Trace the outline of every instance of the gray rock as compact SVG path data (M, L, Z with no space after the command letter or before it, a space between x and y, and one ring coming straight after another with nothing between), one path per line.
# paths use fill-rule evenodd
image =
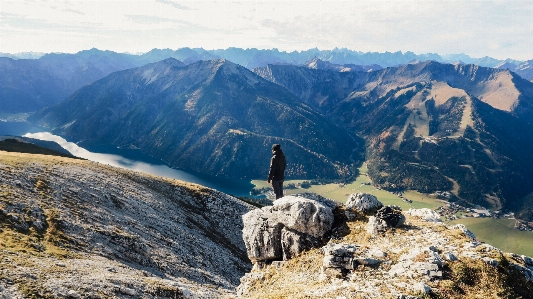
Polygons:
M296 256L303 251L310 249L316 246L320 241L320 240L313 237L309 235L300 233L296 231L288 229L287 227L283 227L281 233L281 241L282 257L284 261L292 258Z
M356 256L355 255L358 251L357 246L352 244L329 244L321 248L322 253L324 254L323 265L323 273L331 277L340 277L344 276L351 271L356 269L360 265L376 265L382 262L380 260L365 256L360 253Z
M299 197L287 196L275 201L270 212L276 217L276 221L293 230L310 235L317 238L321 237L331 229L334 219L332 208L324 205L317 201Z
M352 244L328 244L320 249L324 255L348 256L353 257L353 255L357 250L357 246Z
M384 205L373 195L365 193L352 193L348 198L346 202L346 209L349 209L364 213L365 214L373 214Z
M357 265L376 265L381 263L381 260L376 259L368 257L364 257L364 256L362 257L354 257L354 261L355 261Z
M381 208L376 212L375 217L381 219L386 222L386 224L390 227L398 227L402 225L405 221L405 217L401 212L401 208L399 209L395 207L397 206L386 206Z
M465 236L472 240L475 240L476 238L475 234L468 230L464 224L458 224L451 227L453 229L457 229L462 231Z
M120 287L119 290L120 293L131 296L137 296L137 294L136 290L125 287Z
M386 208L381 208L376 214L376 216L371 216L366 226L366 231L370 234L374 236L380 233L382 233L392 228L398 227L402 225L405 221L405 216L398 211L394 211L393 214L380 215L380 211ZM392 215L395 219L393 221L389 221Z
M529 257L530 256L521 255L521 257L526 265L529 266L533 266L533 258Z
M427 275L430 278L441 278L442 276L442 271L440 271L439 267L437 264L429 262L416 262L413 267L419 273Z
M384 221L373 216L370 216L367 224L365 228L367 232L373 236L377 235L377 234L385 232L388 228L387 224Z
M350 244L328 244L320 249L324 255L323 264L324 269L330 268L334 268L351 270L355 269L357 265L354 259L354 255L357 250L357 246Z
M281 233L282 225L274 221L269 220L268 216L271 214L267 206L266 208L253 210L242 216L244 224L243 233L243 239L247 250L247 254L251 262L278 259L282 258L281 241Z
M443 265L444 261L439 255L437 252L433 251L430 251L428 252L430 257L426 260L428 260L428 262L438 265L440 267Z
M78 299L76 298L81 298L80 294L73 290L69 290L67 293L68 298L73 298Z
M449 252L446 252L442 254L442 258L447 261L455 261L459 259L453 254L454 253Z
M378 248L371 248L368 253L371 257L381 258L385 258L387 255L387 253Z
M520 265L514 264L509 265L512 267L513 267L522 273L528 281L533 281L533 272L531 269L524 267Z
M431 293L431 287L430 287L423 283L415 283L412 288L414 291L419 292L424 294L428 294Z
M337 201L327 198L324 197L315 193L305 192L306 193L301 193L293 195L295 197L299 197L309 199L320 203L323 205L328 207L332 209L332 210L338 207L342 206L342 204Z
M352 221L356 220L358 215L357 212L356 212L352 210L349 209L345 210L345 215L348 221Z
M409 209L409 210L405 212L405 214L413 216L418 217L427 222L441 222L441 217L439 214L432 210L427 208L422 208L420 209Z
M281 259L286 260L291 258L306 250L318 245L325 234L330 231L334 221L333 210L329 205L325 205L318 201L306 198L293 196L287 196L275 201L273 206L264 207L249 212L242 217L244 225L243 232L243 237L248 256L253 262L275 260Z

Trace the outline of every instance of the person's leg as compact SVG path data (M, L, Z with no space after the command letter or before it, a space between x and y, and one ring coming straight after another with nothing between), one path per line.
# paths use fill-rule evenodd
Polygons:
M272 187L273 187L276 198L277 199L282 197L282 189L280 189L280 186L282 186L282 181L274 180L272 180Z

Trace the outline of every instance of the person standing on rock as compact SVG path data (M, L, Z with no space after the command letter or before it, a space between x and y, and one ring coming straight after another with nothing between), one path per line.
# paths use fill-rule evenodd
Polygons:
M283 197L283 189L284 173L286 166L286 161L285 156L283 152L280 147L280 144L274 144L272 147L272 151L273 155L271 159L269 173L267 182L272 184L273 189L277 199Z

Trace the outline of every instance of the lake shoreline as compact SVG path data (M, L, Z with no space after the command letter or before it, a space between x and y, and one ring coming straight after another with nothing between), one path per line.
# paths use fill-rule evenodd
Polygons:
M126 169L143 172L155 175L184 181L194 183L205 186L236 197L246 197L255 198L249 194L254 186L250 180L238 179L229 179L206 175L171 167L160 160L145 154L138 150L128 149L124 149L108 146L96 146L84 148L73 142L68 141L62 137L46 132L39 132L35 133L27 133L22 136L42 140L53 141L57 143L75 156L92 161Z

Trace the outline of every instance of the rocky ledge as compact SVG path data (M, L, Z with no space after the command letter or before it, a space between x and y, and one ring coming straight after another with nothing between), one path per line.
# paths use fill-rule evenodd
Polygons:
M273 205L249 212L243 216L244 224L243 235L249 256L255 265L252 271L244 276L238 289L238 295L243 298L479 298L530 298L533 290L533 258L504 252L492 246L477 241L474 235L464 225L448 226L441 222L438 214L428 209L414 209L404 212L397 206L385 206L371 194L351 194L344 206L316 196L288 197L274 201Z

